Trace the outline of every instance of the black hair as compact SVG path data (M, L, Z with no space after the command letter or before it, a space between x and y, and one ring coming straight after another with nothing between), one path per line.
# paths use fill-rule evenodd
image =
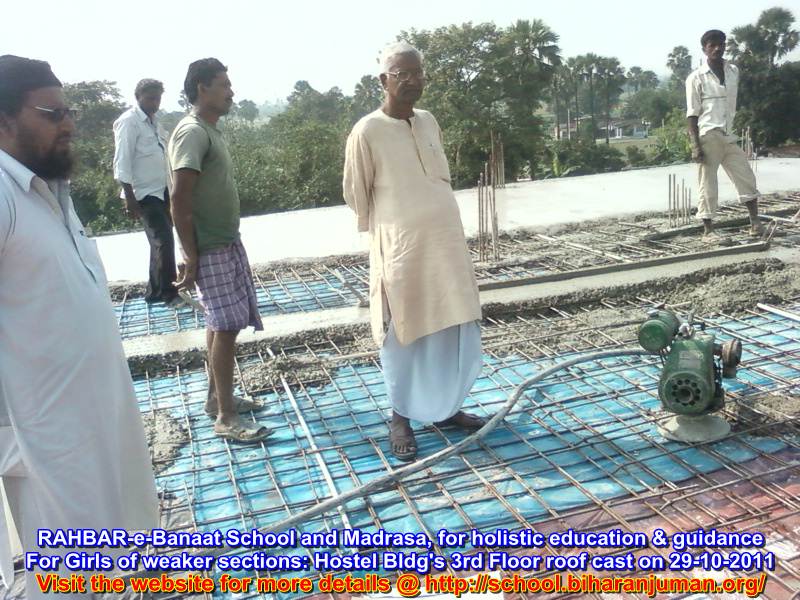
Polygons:
M135 96L137 99L143 94L149 92L157 92L163 94L164 90L163 83L157 80L146 78L138 82L135 89Z
M47 62L11 55L2 55L0 59L0 111L10 116L15 116L20 112L28 92L45 87L62 87L61 82L56 78Z
M212 80L221 72L227 72L227 67L215 58L208 58L195 61L190 64L187 73L184 83L184 93L189 102L193 104L197 101L198 93L198 85L202 83L207 86L211 84Z
M701 47L705 47L707 43L714 40L719 40L723 45L726 41L726 34L720 30L712 29L704 33L701 38Z

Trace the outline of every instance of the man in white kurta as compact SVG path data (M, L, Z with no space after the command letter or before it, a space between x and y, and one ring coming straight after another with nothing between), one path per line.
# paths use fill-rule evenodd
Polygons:
M37 528L123 528L137 531L157 526L157 496L142 424L96 244L88 238L73 208L66 179L71 166L70 143L74 124L59 83L46 63L5 55L0 58L0 475L23 551L37 551ZM0 570L8 588L14 576L6 514L0 518ZM26 591L29 598L43 596L29 572ZM42 554L63 554L77 549L41 550Z
M472 428L483 426L484 420L459 410L481 368L480 328L478 323L481 313L473 266L466 244L458 208L450 183L450 175L438 125L431 113L413 108L425 85L420 53L404 42L385 49L381 62L385 101L382 107L361 119L352 130L347 144L343 186L345 200L356 213L358 229L370 233L370 300L372 333L380 348L387 391L393 410L390 432L391 452L403 461L416 458L416 441L408 420Z

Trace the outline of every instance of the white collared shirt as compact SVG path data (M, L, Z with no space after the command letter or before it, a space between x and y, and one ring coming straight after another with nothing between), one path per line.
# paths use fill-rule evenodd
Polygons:
M0 151L0 473L5 481L25 479L25 485L13 488L18 492L16 528L22 540L35 540L36 527L149 529L158 525L157 500L151 465L135 395L100 257L94 240L87 237L74 210L67 180L45 181L7 153ZM4 509L0 503L0 572L9 590L13 581L13 557ZM28 598L36 596L28 573Z
M141 200L147 196L154 196L164 200L164 191L167 186L166 133L154 116L152 120L136 105L123 113L113 124L115 142L114 169L114 177L118 181L132 185L136 199ZM124 198L122 191L119 197Z
M724 69L725 81L723 86L706 61L686 78L687 117L698 116L699 135L703 135L714 129L720 129L726 134L730 135L734 133L733 123L736 109L739 75L738 67L724 60Z

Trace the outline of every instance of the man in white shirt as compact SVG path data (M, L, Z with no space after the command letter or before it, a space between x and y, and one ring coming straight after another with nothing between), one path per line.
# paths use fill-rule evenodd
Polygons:
M115 142L114 177L121 184L122 190L120 196L125 202L125 209L129 217L141 219L150 247L149 278L145 300L150 303L161 301L177 308L183 304L173 283L177 278L176 273L174 242L167 187L166 134L156 118L163 92L163 83L152 79L143 79L136 85L135 96L137 105L124 112L113 124Z
M67 106L61 84L45 62L7 55L0 57L0 476L14 522L8 519L0 502L0 573L8 589L15 577L9 543L14 526L25 552L37 552L37 530L77 528L145 530L158 526L158 507L154 479L140 414L108 290L104 270L94 241L88 238L74 210L67 181L72 165L71 140L74 130L73 111ZM50 597L35 584L35 572L28 571L26 598ZM75 552L82 548L48 548L41 551L45 555Z
M718 206L718 188L717 173L720 166L725 170L736 188L740 200L748 209L751 225L750 232L753 237L761 237L765 227L759 222L757 202L759 195L754 174L743 151L739 148L733 127L736 106L739 76L738 67L723 59L726 37L721 30L709 30L701 38L701 45L707 60L687 77L686 87L688 130L693 149L692 154L693 160L699 164L699 184L700 188L697 217L703 221L705 240L714 243L720 240L712 225Z
M458 208L450 183L450 173L437 122L430 112L413 108L421 96L425 82L421 53L408 43L400 42L387 47L382 53L380 79L386 95L382 107L361 119L354 127L347 142L343 182L344 199L356 214L358 230L370 233L370 306L373 337L379 346L387 394L392 406L389 436L391 454L404 462L415 459L418 447L409 419L442 427L481 428L486 420L460 410L482 366L480 327L481 312L477 284Z

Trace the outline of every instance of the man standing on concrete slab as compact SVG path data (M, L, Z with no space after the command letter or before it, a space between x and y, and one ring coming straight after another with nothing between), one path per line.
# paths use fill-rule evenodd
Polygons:
M121 185L122 189L120 197L124 200L126 213L131 219L141 219L150 247L149 278L145 301L151 303L160 301L177 308L184 305L174 285L177 278L174 251L174 241L167 186L168 171L166 161L166 134L157 119L156 114L160 106L163 89L162 83L153 79L143 79L136 85L135 96L137 105L124 112L113 124L115 142L114 177Z
M61 84L46 62L8 55L0 57L0 328L0 474L15 528L25 552L37 552L37 530L74 528L146 530L158 526L158 508L154 479L141 419L102 264L94 241L88 238L74 210L67 181L72 167L71 140L74 130L73 111L67 106ZM0 572L8 589L13 579L13 557L9 550L8 515L0 514ZM44 597L31 571L27 573L27 598ZM42 554L66 554L83 548L47 549Z
M390 427L390 451L402 461L416 458L417 444L409 420L473 429L481 427L485 421L460 409L480 370L482 362L479 320L481 316L477 285L458 209L450 183L450 174L437 122L429 112L412 108L422 95L425 81L421 54L412 46L402 41L388 47L382 52L380 79L386 95L382 107L358 121L348 138L343 181L344 199L356 214L358 231L370 231L370 299L372 332L380 351L387 391L393 409Z
M701 45L707 60L687 77L686 86L688 129L693 149L692 154L693 160L699 164L698 180L700 189L697 216L704 223L704 240L714 243L720 240L712 225L718 206L718 170L721 165L735 186L741 202L747 207L751 224L750 233L753 237L761 237L765 230L758 217L758 201L759 193L756 187L756 179L744 153L738 146L733 127L737 99L739 72L736 66L723 59L726 37L721 30L709 30L701 38Z
M215 419L214 430L218 436L242 442L259 442L272 433L268 428L242 418L240 414L263 408L260 404L233 395L235 340L240 330L252 325L257 330L263 329L248 259L239 234L240 204L233 174L233 166L226 142L217 126L220 118L228 113L232 105L233 93L226 67L216 58L194 61L189 67L184 85L184 92L193 109L176 127L170 139L168 152L173 181L172 212L185 262L177 287L189 291L196 285L200 302L205 309L209 371L209 388L205 410L210 417Z

